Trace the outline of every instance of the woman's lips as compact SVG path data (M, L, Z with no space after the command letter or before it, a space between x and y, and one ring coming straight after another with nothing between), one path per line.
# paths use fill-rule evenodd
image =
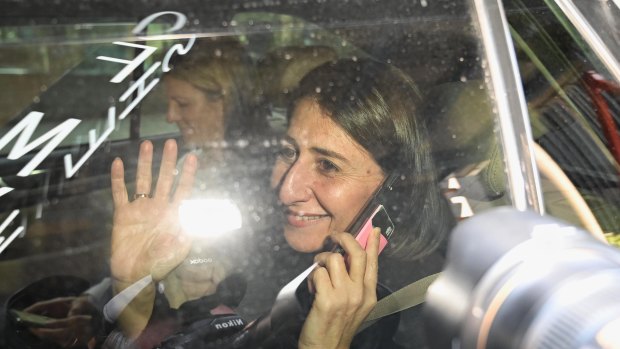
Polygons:
M328 217L328 215L301 214L290 212L285 212L288 224L292 226L301 228L304 227L316 224L322 221L323 219Z

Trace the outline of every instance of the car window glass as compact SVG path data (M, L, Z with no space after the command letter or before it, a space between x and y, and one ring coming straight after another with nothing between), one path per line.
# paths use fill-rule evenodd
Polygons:
M345 212L346 222L329 228L345 230L377 188L349 191L336 201L338 185L374 174L372 165L360 172L359 161L346 161L334 151L349 150L361 159L371 155L384 175L411 190L410 183L427 183L414 192L393 190L382 203L397 228L407 226L423 237L398 246L399 236L389 242L380 259L381 296L442 269L449 229L457 222L493 207L511 205L493 93L489 86L488 67L473 11L465 1L442 1L331 3L325 8L306 2L298 6L286 3L220 3L207 9L174 2L165 11L153 4L127 5L127 9L84 3L75 18L65 18L52 5L49 18L29 19L41 10L35 5L0 30L0 79L6 87L0 95L5 111L0 120L0 275L6 275L0 289L0 301L22 309L32 304L12 302L25 286L38 301L84 292L83 281L104 290L96 306L100 312L112 297L109 278L114 268L112 240L115 216L110 169L122 158L127 202L154 200L161 188L155 183L166 177L172 191L183 187L182 167L196 156L200 165L185 202L173 211L144 210L142 216L155 220L172 214L183 231L205 233L175 269L155 283L159 305L171 307L188 317L212 314L191 302L215 295L233 303L248 321L268 312L280 288L311 264L318 247L302 252L285 235L282 215L290 226L310 225ZM320 122L302 133L296 107L308 105L294 99L303 88L334 102L339 98L357 99L338 85L356 82L381 85L391 93L382 95L378 87L373 92L377 100L394 104L395 111L411 102L423 141L412 149L389 148L406 138L389 128L370 127L351 143L337 144L330 136L350 132L343 127L322 130ZM360 342L393 341L409 348L424 343L419 306L399 318L389 317L389 338L361 336ZM296 174L294 164L310 164L305 174L316 200L312 213L307 207L282 209L284 178ZM326 80L310 88L302 83L304 77L337 61L366 68L346 81ZM147 139L153 146L152 184L141 186L136 178L140 144ZM169 138L177 141L179 153L171 171L159 173L164 145ZM6 342L14 345L23 339L8 321ZM395 76L387 83L368 71L386 69ZM213 275L208 285L195 288L192 280ZM147 243L129 246L128 251L139 253ZM279 164L290 166L275 179ZM362 143L370 145L362 154L356 153ZM204 232L212 232L225 231L215 239ZM402 104L389 96L399 96L405 90ZM318 138L321 142L305 149L307 143ZM151 22L136 30L147 17ZM356 213L345 209L356 205Z
M101 40L112 40L127 34L133 25L125 23L109 25L85 24L80 25L23 27L3 27L2 32L5 39L6 50L3 79L5 86L16 86L2 95L5 114L3 124L12 126L33 110L50 110L45 117L33 136L38 137L53 129L59 121L78 116L86 120L75 127L75 132L63 140L62 145L77 145L87 142L85 135L91 127L100 131L105 128L105 124L98 121L105 115L109 102L107 96L117 94L120 90L116 86L104 83L106 74L110 74L114 68L101 66L93 58L99 55L113 54L119 56L129 57L132 53L102 44ZM117 130L112 137L116 139L126 138L128 134L127 129ZM88 97L95 94L104 95L99 101ZM73 105L75 108L66 108L67 104ZM3 148L3 154L10 148Z
M551 159L538 164L543 175L543 186L546 212L585 227L598 236L604 235L610 241L616 241L620 203L617 198L620 185L618 174L618 158L614 147L618 134L619 100L618 85L582 37L556 6L543 7L543 2L508 1L507 13L516 50L523 84L529 107L534 137L540 148L539 152L548 154ZM571 195L576 195L577 200L570 200ZM562 171L566 176L566 180L562 181ZM585 205L578 204L582 197ZM560 172L552 170L557 167Z

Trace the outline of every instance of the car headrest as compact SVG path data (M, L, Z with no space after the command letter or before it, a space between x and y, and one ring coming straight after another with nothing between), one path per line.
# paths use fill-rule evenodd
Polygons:
M267 98L274 104L279 106L283 106L286 100L286 94L294 89L302 78L310 71L314 68L326 62L337 58L337 54L333 48L325 46L285 46L276 49L267 53L264 59L260 62L259 67L262 80L264 84L263 90Z
M475 196L481 200L492 200L504 194L506 183L502 153L496 132L495 115L486 85L482 80L471 80L464 82L454 82L441 84L429 90L425 97L426 102L423 113L430 134L432 152L441 178L453 173L475 175L480 188L479 192Z

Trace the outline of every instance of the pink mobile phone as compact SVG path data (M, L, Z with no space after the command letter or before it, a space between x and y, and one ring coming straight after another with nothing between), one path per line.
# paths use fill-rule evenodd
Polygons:
M383 204L394 200L394 194L393 190L396 183L404 178L395 172L388 175L384 181L358 215L356 219L349 226L346 231L352 233L363 248L366 249L368 238L373 227L378 227L381 231L379 253L381 253L388 243L389 240L395 231L395 226ZM344 250L339 246L331 249L333 252L344 253Z
M370 207L366 207L363 214L352 224L352 231L358 230L356 234L354 234L355 238L365 250L367 247L368 239L373 228L378 227L381 231L379 250L379 255L387 245L390 238L394 232L395 227L384 206L380 204L373 207L375 208L370 212ZM331 251L344 254L344 250L339 246L337 246Z
M366 249L369 236L373 228L377 227L381 229L380 243L379 248L379 253L381 253L386 246L390 237L394 231L394 225L383 205L378 205L371 215L366 221L357 234L356 239L364 249Z

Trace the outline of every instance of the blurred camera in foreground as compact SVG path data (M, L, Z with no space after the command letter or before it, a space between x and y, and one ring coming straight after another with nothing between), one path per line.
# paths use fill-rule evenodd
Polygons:
M450 241L447 264L442 275L429 287L425 310L427 333L432 348L528 348L620 348L620 251L596 239L584 231L561 221L531 212L520 212L510 208L499 208L474 216L456 227Z

